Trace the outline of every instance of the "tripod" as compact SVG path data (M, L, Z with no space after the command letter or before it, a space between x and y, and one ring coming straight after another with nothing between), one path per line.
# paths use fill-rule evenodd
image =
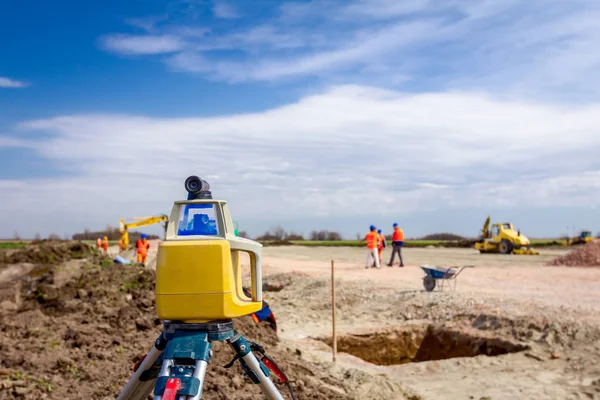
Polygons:
M296 399L287 378L274 361L264 354L264 350L260 345L248 341L233 329L233 322L229 320L198 324L174 323L165 320L163 332L156 340L150 351L134 366L134 373L116 400L145 400L154 388L154 400L198 400L202 398L205 375L209 361L213 354L211 341L225 341L232 347L236 354L234 358L225 368L231 367L238 359L245 374L254 384L258 384L267 400L284 400L270 378L270 369L287 386L293 399ZM257 358L254 352L260 353L261 359Z

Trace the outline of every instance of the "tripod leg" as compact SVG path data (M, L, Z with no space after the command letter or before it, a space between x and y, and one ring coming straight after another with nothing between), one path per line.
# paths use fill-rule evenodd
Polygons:
M172 359L164 359L162 364L160 374L159 372L159 377L167 377L171 375L171 371L170 370L173 366L174 363ZM154 395L154 400L162 400L162 395Z
M144 400L152 391L154 385L155 379L151 379L143 381L140 379L143 373L151 369L154 364L161 354L164 349L166 342L161 335L156 341L154 345L132 376L117 398L117 400Z
M204 360L196 360L194 372L192 377L196 378L200 381L198 394L195 396L190 398L190 400L199 400L202 398L204 383L205 374L206 372L208 363Z
M246 364L250 370L254 372L258 381L257 382L266 398L270 400L284 400L284 399L268 376L269 373L267 368L262 368L261 364L257 359L252 351L249 343L237 332L236 332L233 338L229 340L229 343Z

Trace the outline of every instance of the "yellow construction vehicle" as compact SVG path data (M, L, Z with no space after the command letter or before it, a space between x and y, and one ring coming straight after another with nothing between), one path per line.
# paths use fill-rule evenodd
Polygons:
M165 232L167 227L168 217L167 215L160 215L158 216L142 217L138 217L134 218L135 222L125 223L125 219L121 219L119 222L119 232L121 232L121 238L119 242L121 252L129 248L129 238L128 229L151 225L161 223L163 227Z
M584 231L580 231L579 236L572 238L567 238L563 243L563 245L568 246L583 244L586 244L593 241L594 239L591 231L583 230Z
M488 216L482 230L480 239L475 244L475 248L482 253L518 254L535 255L540 253L530 247L530 240L515 229L512 223L496 223L490 226L490 217Z

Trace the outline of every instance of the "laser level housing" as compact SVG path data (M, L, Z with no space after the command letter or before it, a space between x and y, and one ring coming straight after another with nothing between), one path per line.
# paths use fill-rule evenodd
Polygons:
M188 192L188 200L175 201L168 221L165 239L159 246L157 255L156 304L158 317L163 320L180 321L187 323L196 323L235 318L259 311L262 307L262 281L261 260L262 244L235 235L233 221L226 201L213 199L207 183L196 176L191 176L186 180L185 187ZM249 254L251 273L251 298L243 293L240 256L242 252Z

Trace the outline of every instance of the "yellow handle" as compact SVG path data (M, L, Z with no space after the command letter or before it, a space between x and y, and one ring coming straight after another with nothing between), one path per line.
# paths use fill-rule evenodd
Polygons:
M238 251L247 253L250 259L251 275L251 297L253 302L262 302L262 277L261 254L260 248L256 250L250 247L256 247L252 244L231 240L230 241L230 249L233 251Z

